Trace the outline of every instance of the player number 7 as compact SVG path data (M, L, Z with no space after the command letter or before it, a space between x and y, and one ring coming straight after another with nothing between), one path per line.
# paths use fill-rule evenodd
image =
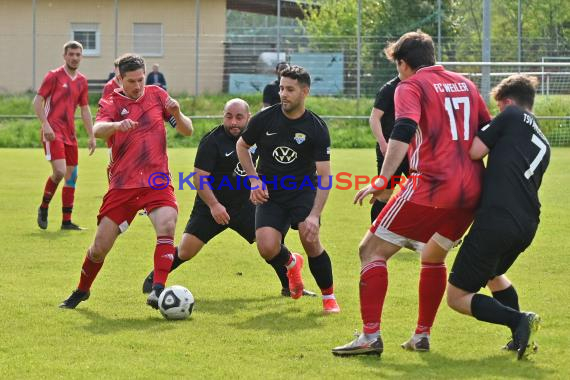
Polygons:
M465 141L469 140L469 131L470 109L470 101L468 97L456 97L452 98L446 97L444 105L449 117L452 139L454 141L458 140L458 133L454 110L459 110L460 104L463 104L463 137Z
M537 155L531 163L529 169L526 170L524 174L525 178L529 179L533 175L536 168L544 156L546 152L547 148L546 144L535 134L533 134L532 137L531 141L540 149Z

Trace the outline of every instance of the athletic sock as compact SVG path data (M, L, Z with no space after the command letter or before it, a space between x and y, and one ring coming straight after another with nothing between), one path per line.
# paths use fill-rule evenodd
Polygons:
M359 286L360 294L360 307L363 324L363 332L366 334L376 334L380 329L380 325L383 306L388 286L388 274L385 260L377 260L368 264L361 269Z
M51 200L57 189L58 185L58 183L53 182L53 180L49 176L44 187L44 191L41 206L39 207L47 209Z
M79 284L77 287L77 289L83 292L89 291L91 286L97 275L103 265L103 261L98 263L91 260L89 256L89 250L83 262L80 278Z
M280 250L276 256L269 260L267 260L268 263L273 266L278 265L287 267L295 264L295 260L293 256L286 246L282 243L281 246Z
M178 247L175 247L174 259L173 259L169 272L171 272L173 271L182 264L189 260L183 260L179 257L178 252Z
M509 307L515 310L520 311L518 299L518 295L515 289L512 284L509 287L503 290L495 292L492 292L493 298L505 306ZM511 330L513 337L515 330Z
M518 295L513 285L512 285L507 288L503 290L495 292L492 292L493 297L502 304L515 310L520 311L518 299Z
M175 250L173 238L172 236L158 236L157 239L154 255L154 266L153 289L156 284L164 286L173 263Z
M74 199L75 188L73 187L64 186L62 190L62 212L63 216L62 221L65 223L71 221L72 209L73 209Z
M375 223L374 222L385 206L386 206L387 202L380 201L376 199L372 206L370 211L371 219L371 223Z
M481 294L475 294L472 299L471 304L471 313L476 319L490 323L503 325L509 327L511 331L515 331L523 315L522 313L514 309L504 305L495 299Z
M308 261L310 270L313 276L323 295L331 295L333 286L333 279L332 266L330 258L326 250L324 250L319 256L315 257L308 257Z
M425 333L429 334L437 313L438 308L445 292L446 284L446 267L444 262L438 263L421 262L421 267L419 285L419 306L417 327L414 333L419 334Z
M278 277L281 283L282 288L284 289L288 289L289 287L289 281L287 275L287 268L283 265L276 264L266 260L267 263L272 266Z

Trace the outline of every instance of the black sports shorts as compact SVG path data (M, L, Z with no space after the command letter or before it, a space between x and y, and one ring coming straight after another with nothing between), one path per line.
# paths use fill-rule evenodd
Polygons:
M394 174L392 180L391 178L385 189L395 189L396 185L400 182L402 183L406 180L402 179L399 181L397 177L402 176L409 177L409 163L406 155L400 165L396 170ZM378 144L376 144L376 152L377 170L377 174L380 175L381 169L384 161L384 157L381 152Z
M316 191L293 191L283 190L276 192L270 192L270 196L268 201L256 207L255 222L255 228L258 229L262 227L273 227L285 235L290 227L297 230L299 223L304 221L310 213L314 203Z
M195 236L203 242L206 243L221 232L229 228L235 231L251 244L255 241L255 207L249 200L241 207L226 208L230 218L230 223L227 225L222 225L217 223L212 216L208 207L202 204L195 204L192 211L186 226L184 232Z
M538 227L538 223L534 222L526 223L523 229L509 215L501 215L501 212L493 212L487 211L476 215L475 220L463 243L460 248L449 276L449 282L460 289L476 294L480 289L485 287L488 281L507 272L517 258L531 243Z

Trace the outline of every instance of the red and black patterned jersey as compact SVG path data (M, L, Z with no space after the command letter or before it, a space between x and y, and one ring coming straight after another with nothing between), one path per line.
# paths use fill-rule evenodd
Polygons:
M64 144L71 145L77 145L75 126L74 120L76 107L88 105L88 85L86 77L78 72L72 78L63 66L53 70L49 71L46 75L38 91L38 95L42 96L45 100L45 112L47 119L55 134L57 140L61 140Z
M396 119L410 119L419 124L416 133L409 146L408 155L411 176L417 177L415 189L409 195L413 202L434 207L451 208L475 208L479 200L481 190L483 171L482 161L472 161L468 153L477 131L491 120L488 110L475 85L463 76L446 70L441 66L437 65L420 69L413 75L399 84L395 93L395 103Z
M169 174L167 150L166 145L166 133L164 121L171 118L165 107L169 96L164 90L157 86L145 86L143 95L137 99L132 99L124 95L122 91L113 92L109 97L100 99L99 110L96 117L96 122L119 122L125 119L130 119L139 123L137 127L127 132L116 131L107 141L109 147L111 151L111 161L108 168L109 182L109 189L125 189L149 187L149 179L155 173L162 173ZM161 180L156 180L150 183L154 186L160 186Z
M101 98L105 98L107 97L113 93L115 89L121 88L121 86L118 82L115 76L107 82L103 88L102 94Z

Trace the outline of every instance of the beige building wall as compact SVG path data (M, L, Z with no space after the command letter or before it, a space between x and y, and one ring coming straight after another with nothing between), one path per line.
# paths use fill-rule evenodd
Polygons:
M153 63L160 63L160 70L165 74L169 91L175 93L186 92L194 95L196 84L196 17L194 0L118 0L118 54L134 51L133 35L134 23L162 23L163 43L162 55L145 57L148 71ZM76 1L70 0L36 0L36 64L35 87L39 87L46 72L62 64L62 45L72 37L72 24L98 24L100 40L98 55L84 57L79 70L90 79L105 79L112 70L115 57L115 0ZM0 53L5 69L0 72L0 92L21 92L32 89L34 81L33 70L33 42L32 1L20 1L0 0L0 10L6 22L0 23ZM200 30L199 93L222 91L223 77L226 0L200 0Z

